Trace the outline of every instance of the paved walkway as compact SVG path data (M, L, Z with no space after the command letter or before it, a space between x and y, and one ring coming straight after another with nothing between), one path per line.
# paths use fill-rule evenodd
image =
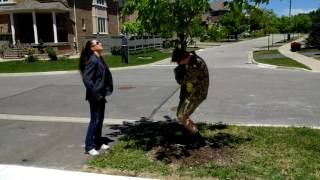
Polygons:
M320 72L320 61L315 60L314 58L308 57L298 53L294 52L291 51L291 43L289 43L284 45L279 48L279 52L285 56L297 61L301 63L306 65L311 68L313 72ZM306 38L301 38L294 42L300 42L304 40Z
M127 177L121 176L104 175L104 174L89 173L70 171L60 170L41 168L28 167L11 165L0 165L0 179L3 180L23 180L21 179L28 180L53 180L62 179L89 180L87 179L96 180L107 180L105 179L112 180L148 180L144 178Z

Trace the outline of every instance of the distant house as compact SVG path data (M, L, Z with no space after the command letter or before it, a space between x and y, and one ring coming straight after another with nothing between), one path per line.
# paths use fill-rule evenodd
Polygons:
M5 43L10 44L10 46L17 46L22 44L26 44L35 47L43 43L48 46L54 47L60 51L72 51L79 50L83 45L84 40L91 37L102 36L119 35L120 32L119 13L125 2L124 0L115 1L113 0L0 0L0 43L4 44Z
M220 17L229 12L230 12L230 9L224 5L224 0L214 0L210 5L210 11L208 13L204 14L202 18L206 25L207 24L212 23L214 24L219 22Z

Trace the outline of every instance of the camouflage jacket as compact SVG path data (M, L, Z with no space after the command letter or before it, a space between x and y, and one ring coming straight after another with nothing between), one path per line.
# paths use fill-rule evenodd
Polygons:
M192 55L191 62L187 65L179 65L175 68L174 73L175 71L175 78L177 82L177 83L181 85L180 99L183 99L189 96L197 96L201 98L202 99L206 99L208 91L209 85L209 74L207 66L204 60L198 56L196 55ZM193 91L190 93L187 92L186 84L189 82L193 84Z

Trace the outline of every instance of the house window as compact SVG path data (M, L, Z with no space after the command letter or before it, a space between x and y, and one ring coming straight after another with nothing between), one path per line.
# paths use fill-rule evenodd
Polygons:
M98 17L97 21L99 22L97 22L98 26L98 32L102 33L106 33L106 18L104 18Z
M105 4L105 0L97 0L97 4L99 5L103 5L104 7Z
M86 30L86 28L85 19L82 19L82 30Z

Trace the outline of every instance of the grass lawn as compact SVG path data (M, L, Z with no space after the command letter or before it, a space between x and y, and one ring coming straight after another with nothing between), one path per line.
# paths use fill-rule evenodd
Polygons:
M0 65L0 73L7 73L30 72L42 72L53 71L57 71L78 70L78 59L64 59L66 60L50 61L38 61L30 63L23 61L1 62ZM145 56L152 57L152 59L142 58L138 58L145 55L143 54L129 55L129 64L125 65L121 63L121 56L105 55L105 59L110 67L120 67L138 65L146 64L155 62L166 58L172 55L169 53L163 53L159 51L154 51L150 52L146 52Z
M187 47L187 51L196 51L201 49L202 48L196 47Z
M261 63L274 65L286 67L295 67L302 68L306 69L311 70L308 66L305 65L293 60L289 58L275 58L273 59L261 59L255 60L260 63Z
M266 55L271 54L269 55L276 54L280 54L278 50L274 50L266 51L268 50L265 50L261 51L255 51L253 54L254 60L260 63L269 64L278 66L289 67L295 67L302 68L306 69L311 70L309 67L296 61L289 58L283 57L285 58L273 58L269 59L265 58L261 59L256 57L259 55Z
M191 148L188 144L188 138L186 132L178 123L172 122L145 122L141 124L128 124L124 127L114 126L124 134L119 141L114 144L109 151L90 161L89 164L82 168L83 171L105 173L119 175L138 176L165 179L182 179L205 178L211 179L215 178L224 179L320 179L320 130L316 130L305 128L282 128L248 127L217 125L199 125L200 132L207 140L211 142L211 146L196 148Z
M256 51L255 50L254 55L258 55L271 54L280 54L278 50L264 50L260 51Z
M275 47L279 47L283 45L284 44L274 44L269 46L270 48ZM268 48L268 46L263 46L260 48Z
M316 52L320 50L313 48L312 48L303 48L299 51L297 52Z

